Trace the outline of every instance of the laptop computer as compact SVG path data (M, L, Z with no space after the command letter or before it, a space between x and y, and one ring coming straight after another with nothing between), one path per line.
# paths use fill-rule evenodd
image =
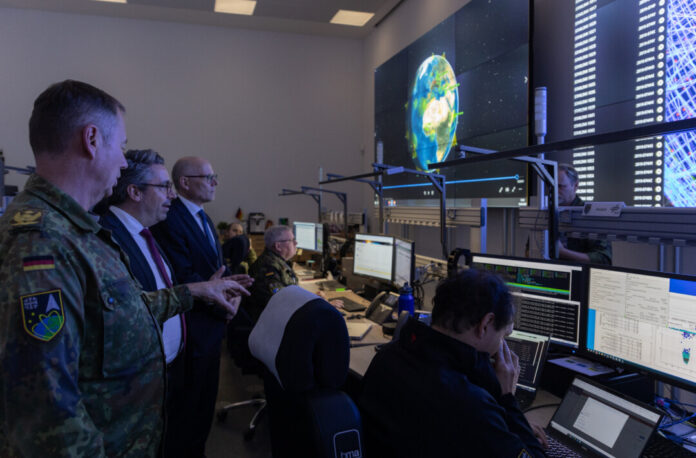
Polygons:
M539 383L541 378L541 374L546 358L550 342L550 336L515 330L505 338L509 348L519 357L520 371L516 389L515 396L520 406L523 410L530 406L535 399Z
M662 414L656 409L587 379L575 378L566 393L546 430L549 443L548 456L561 456L565 457L580 456L600 456L630 458L638 458L663 418Z

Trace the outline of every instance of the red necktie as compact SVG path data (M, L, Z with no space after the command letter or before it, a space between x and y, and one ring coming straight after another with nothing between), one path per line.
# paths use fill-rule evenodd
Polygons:
M161 276L168 288L173 286L171 279L166 269L162 258L158 248L156 246L154 238L148 228L143 228L140 233L146 241L148 248L153 259ZM179 314L182 332L182 347L185 343L186 339L186 328L185 321L182 314Z

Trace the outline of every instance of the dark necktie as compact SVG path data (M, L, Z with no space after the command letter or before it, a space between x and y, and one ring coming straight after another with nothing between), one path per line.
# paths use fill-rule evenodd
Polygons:
M145 240L151 255L161 276L168 288L173 286L171 279L166 269L162 258L158 248L157 247L153 236L148 228L143 228L140 233L140 234ZM179 314L182 332L182 346L184 345L186 338L186 325L182 314Z
M202 223L203 229L207 239L210 244L215 252L217 252L217 248L208 224L207 219L205 212L201 209L198 214Z

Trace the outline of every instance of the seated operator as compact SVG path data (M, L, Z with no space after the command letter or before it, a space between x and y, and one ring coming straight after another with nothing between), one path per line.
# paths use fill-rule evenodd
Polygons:
M264 234L265 249L255 262L250 266L249 275L255 280L249 290L250 296L244 299L241 305L255 323L273 294L286 286L298 284L298 279L288 261L294 257L297 251L297 243L292 228L282 225L269 227ZM340 300L333 300L329 303L340 309L344 303ZM325 297L323 292L317 292L321 297Z
M581 239L568 237L565 243L561 240L565 238L563 233L557 242L557 246L559 255L559 259L569 260L586 263L603 264L612 265L612 255L611 242L604 240ZM579 179L577 171L570 164L558 164L558 181L557 185L558 195L558 206L583 206L584 202L576 195Z
M469 270L440 282L433 300L432 328L412 318L403 327L399 340L386 345L375 356L365 375L359 404L363 416L367 452L375 456L468 456L531 457L544 456L545 436L539 427L532 428L523 415L514 397L519 370L518 358L507 346L504 337L512 332L514 309L507 288L497 276L483 271Z

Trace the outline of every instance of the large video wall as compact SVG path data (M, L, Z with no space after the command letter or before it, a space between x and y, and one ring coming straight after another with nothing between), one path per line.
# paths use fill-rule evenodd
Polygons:
M525 0L474 0L376 69L375 74L375 142L376 158L387 164L426 171L429 164L458 158L463 145L497 151L526 146L528 139L529 2ZM489 205L514 207L528 204L528 166L520 161L497 161L440 169L447 179L448 206L469 206L471 199L486 197ZM389 205L436 205L438 196L427 180L416 178L412 175L398 175L385 178L385 195Z

